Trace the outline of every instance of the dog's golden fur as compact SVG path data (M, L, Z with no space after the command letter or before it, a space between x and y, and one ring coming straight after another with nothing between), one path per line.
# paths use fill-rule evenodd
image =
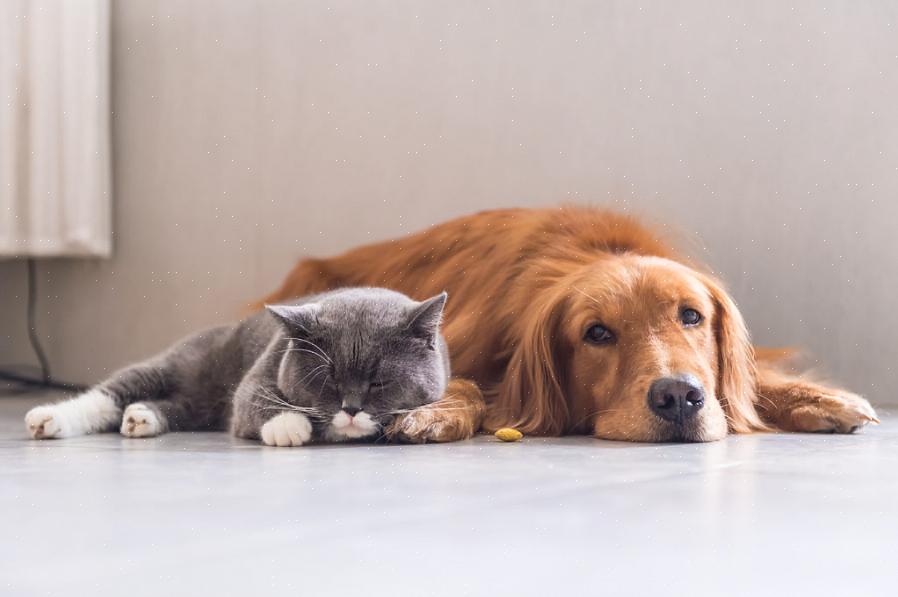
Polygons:
M808 382L777 368L784 352L755 352L738 309L719 281L677 256L667 240L629 217L594 208L566 207L555 209L512 209L484 212L453 220L408 237L358 248L333 258L300 260L277 291L264 299L269 303L342 286L368 285L392 288L422 299L446 289L450 295L445 314L444 333L449 344L454 375L475 381L479 388L462 384L444 404L399 422L393 431L415 441L445 441L469 437L475 430L514 426L529 434L554 435L588 432L604 438L648 441L720 439L729 431L742 433L776 428L805 431L851 431L876 417L868 402L854 395ZM682 372L699 379L708 397L694 424L684 429L653 415L645 399L652 380ZM613 344L597 345L584 341L584 331L598 322L615 332ZM685 329L677 316L685 306L704 315L702 324Z

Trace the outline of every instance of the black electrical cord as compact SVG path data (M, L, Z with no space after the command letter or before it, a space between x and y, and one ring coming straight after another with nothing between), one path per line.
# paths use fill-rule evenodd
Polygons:
M42 380L45 385L51 383L51 374L48 360L41 344L36 329L35 318L37 295L36 265L33 258L28 258L27 263L27 309L26 313L29 339L32 347L37 357L40 364L42 375Z
M59 381L52 378L48 359L37 334L36 323L37 291L37 284L36 265L34 259L30 258L27 261L27 298L26 319L30 344L40 364L41 374L40 378L29 376L0 368L0 380L21 386L18 391L47 389L78 391L86 389L83 385Z

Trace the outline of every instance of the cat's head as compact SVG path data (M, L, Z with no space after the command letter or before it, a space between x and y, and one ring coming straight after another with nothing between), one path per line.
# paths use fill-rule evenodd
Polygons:
M442 314L447 295L443 293L419 303L402 294L385 289L359 288L327 293L307 304L268 306L269 310L285 330L284 351L278 374L278 386L287 397L312 408L311 416L325 426L325 436L333 440L346 440L377 435L400 412L427 404L440 398L448 380L448 362L439 329Z

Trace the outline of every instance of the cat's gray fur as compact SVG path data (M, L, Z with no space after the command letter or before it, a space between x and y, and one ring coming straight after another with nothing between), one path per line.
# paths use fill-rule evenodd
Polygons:
M214 328L187 338L157 357L124 369L94 388L111 397L120 410L139 401L158 416L161 433L167 430L216 430L228 428L238 437L259 439L263 425L284 412L304 414L312 424L312 440L339 440L376 435L399 413L436 401L442 396L450 375L447 346L438 329L446 296L445 292L420 304L397 292L376 288L348 288L307 297L288 305L272 306L236 324ZM335 429L337 418L360 421L367 414L364 427L342 434ZM88 429L85 433L110 429Z

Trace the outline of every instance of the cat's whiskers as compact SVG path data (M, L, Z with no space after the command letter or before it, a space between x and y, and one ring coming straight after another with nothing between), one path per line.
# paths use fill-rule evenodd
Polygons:
M304 384L304 387L312 385L319 376L323 374L328 372L328 369L319 367L319 370L312 375L311 376L306 384ZM291 393L295 391L297 387L301 384L302 380L301 380L291 385L290 389ZM319 399L320 397L320 391L319 393Z
M319 389L318 395L318 399L320 402L321 394L330 376L329 372L325 377Z
M295 352L302 352L310 354L319 358L326 361L329 365L333 362L325 356L315 351L303 348L294 348L289 348L279 351L284 354Z
M393 415L406 414L414 412L419 412L423 409L428 409L425 405L424 407L421 407L409 409L402 409L389 411L384 415ZM439 408L430 410L439 410L439 412L450 412L468 410L468 407L441 407Z
M301 342L307 344L311 346L317 350L319 355L333 365L333 362L329 355L318 345L306 339L302 338L292 337L288 337L287 340L292 341ZM288 351L293 349L291 346Z
M286 407L291 407L295 406L285 401L272 391L267 388L260 386L253 394L253 396L257 396L269 402Z
M257 407L286 411L294 411L309 415L318 418L323 417L323 413L319 409L312 407L305 407L289 403L279 397L272 391L261 386L252 396L260 398L272 404L266 405L255 403Z
M314 421L323 421L327 420L327 416L313 409L310 410L298 407L285 407L274 405L261 404L253 402L252 404L257 408L264 411L287 412L296 412Z
M441 400L417 407L408 409L400 409L388 411L387 415L392 415L407 414L413 412L419 412L423 410L437 410L441 412L450 412L463 410L467 410L469 406L464 404L461 400L457 399L457 393L443 397ZM461 406L452 406L457 403Z
M254 402L253 405L257 408L268 411L293 412L297 412L313 420L324 420L328 418L323 414L315 409L306 408L293 406L289 407L284 407L276 405L271 405L261 404Z
M325 350L317 344L307 339L303 338L295 338L291 337L290 340L301 342L310 345L318 351L325 357L330 361L332 360Z
M320 371L328 368L328 364L324 364L316 367L302 378L294 383L291 388L294 388L299 385L311 376L317 372L320 374ZM311 378L314 379L314 377Z

